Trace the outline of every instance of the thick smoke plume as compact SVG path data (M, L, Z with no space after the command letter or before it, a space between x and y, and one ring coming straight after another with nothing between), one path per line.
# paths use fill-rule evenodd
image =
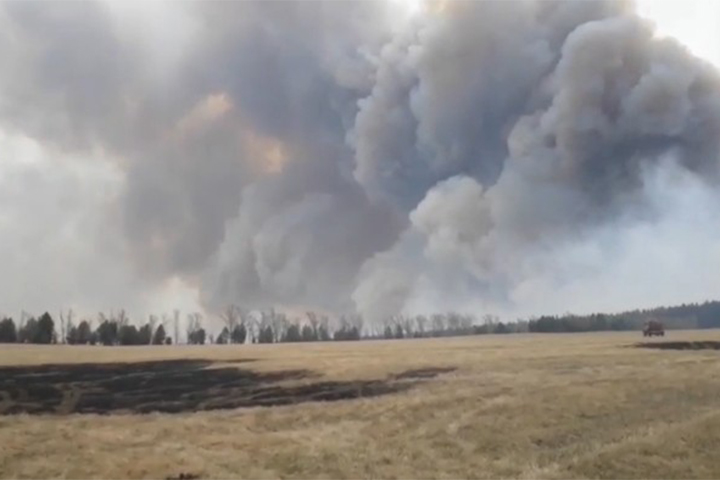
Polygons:
M45 150L47 185L18 171L20 163L0 167L2 175L13 174L14 190L0 192L0 232L17 251L40 226L17 206L36 184L55 200L65 190L73 194L52 220L73 230L43 249L54 258L71 243L74 254L65 264L57 259L43 287L29 298L17 288L10 307L44 308L39 297L55 283L71 279L68 297L94 306L139 294L129 275L148 289L181 279L212 313L233 302L246 308L307 307L362 314L371 322L399 313L452 309L513 315L622 307L704 299L718 283L720 204L720 78L716 69L694 57L676 41L655 37L652 26L635 15L632 4L621 1L428 1L420 14L407 18L393 2L155 2L146 11L109 2L4 2L0 7L0 128L6 135L31 139ZM24 276L27 266L5 248L0 256L12 279ZM117 275L112 296L96 292L95 276ZM107 192L77 187L107 181ZM86 211L82 221L71 222L71 211Z

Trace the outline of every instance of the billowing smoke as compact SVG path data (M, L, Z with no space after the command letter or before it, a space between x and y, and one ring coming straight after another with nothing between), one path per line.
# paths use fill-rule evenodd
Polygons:
M691 242L654 233L688 213L656 199L664 191L647 187L651 177L670 167L663 159L670 156L681 171L706 179L692 190L716 188L720 123L720 85L716 71L692 57L675 41L655 39L651 28L619 4L482 2L449 4L445 17L426 26L404 56L390 59L387 69L412 64L398 88L398 75L389 76L392 87L376 84L376 92L404 90L404 121L359 137L357 179L385 195L415 195L408 204L410 225L394 247L367 262L354 297L361 310L380 318L402 309L458 308L528 312L528 307L560 312L569 309L628 307L633 302L663 302L666 298L646 294L661 282L651 274L673 249L686 249ZM399 102L379 94L371 97L358 116L358 130L369 115L389 109ZM644 239L664 246L627 255L636 225L649 226ZM667 273L675 284L704 284L681 261ZM690 186L669 181L664 185L667 195L692 195ZM717 212L716 195L706 195L694 208ZM613 284L598 289L593 282L609 272L617 274ZM712 258L712 235L705 235L704 251ZM707 217L693 227L701 235L708 230ZM704 289L683 293L694 298L712 293ZM624 270L635 264L641 276ZM418 193L411 190L419 184L429 187ZM602 262L593 261L593 252L604 257ZM589 301L594 294L603 301ZM646 254L652 261L639 261Z
M716 69L694 57L674 40L657 38L651 26L636 16L632 5L622 1L457 1L428 1L422 13L405 19L397 2L153 2L152 8L123 7L117 2L52 3L5 2L0 8L0 57L5 68L0 81L0 129L9 135L29 137L57 156L43 172L82 168L82 174L53 176L53 189L72 189L74 195L53 219L73 231L47 249L59 257L69 243L76 255L53 264L56 269L30 298L19 290L9 301L39 303L55 282L72 279L69 298L95 305L138 294L127 277L134 274L138 284L159 286L177 278L196 291L208 312L234 302L248 308L308 306L342 312L355 310L373 321L398 313L449 309L519 315L699 300L714 295L719 261L720 78ZM0 231L19 249L26 230L39 227L16 213L11 225L1 215L22 201L21 189L0 196ZM113 295L97 294L95 276L117 274ZM77 185L102 182L107 169L115 175L103 197ZM6 248L0 256L15 279L27 270ZM84 222L71 222L67 209L79 210L84 201L91 203Z

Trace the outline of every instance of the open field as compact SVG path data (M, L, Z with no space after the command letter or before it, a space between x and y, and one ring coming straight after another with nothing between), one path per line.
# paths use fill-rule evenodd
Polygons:
M667 338L647 340L638 332L586 334L485 336L444 339L255 346L133 347L0 346L0 454L1 478L163 478L183 472L215 478L720 478L720 350L633 349L635 342L720 341L720 331L669 332Z

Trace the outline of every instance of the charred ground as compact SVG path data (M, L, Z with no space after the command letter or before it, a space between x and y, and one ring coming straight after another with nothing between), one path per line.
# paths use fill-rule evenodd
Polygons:
M249 363L253 360L245 359L228 362L214 362L210 360L170 360L132 363L36 365L0 368L0 414L73 414L149 413L153 412L178 413L247 407L285 405L317 401L334 401L363 397L373 397L406 390L421 381L453 370L447 368L412 370L382 379L350 381L319 381L320 374L304 369L257 372L233 365Z
M720 341L667 341L663 342L644 342L634 345L639 348L645 348L665 350L720 350Z

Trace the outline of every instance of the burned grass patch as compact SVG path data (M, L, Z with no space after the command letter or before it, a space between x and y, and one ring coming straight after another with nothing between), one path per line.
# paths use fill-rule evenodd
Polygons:
M0 415L25 414L96 414L161 412L166 413L178 413L247 407L289 405L307 402L336 401L366 397L373 397L404 391L421 381L453 369L426 369L405 372L385 379L354 381L312 381L319 376L308 370L288 370L263 373L223 364L234 362L220 362L219 366L208 360L174 360L136 363L43 365L0 368Z
M720 341L672 341L670 342L644 342L635 344L635 347L640 348L645 348L667 350L720 350Z
M166 480L196 480L200 479L200 475L192 473L181 473L178 475L174 475L176 476L171 475L166 477Z
M439 375L452 372L456 370L454 367L431 367L429 368L415 369L406 371L396 375L393 378L397 380L412 379L428 379L433 378Z

